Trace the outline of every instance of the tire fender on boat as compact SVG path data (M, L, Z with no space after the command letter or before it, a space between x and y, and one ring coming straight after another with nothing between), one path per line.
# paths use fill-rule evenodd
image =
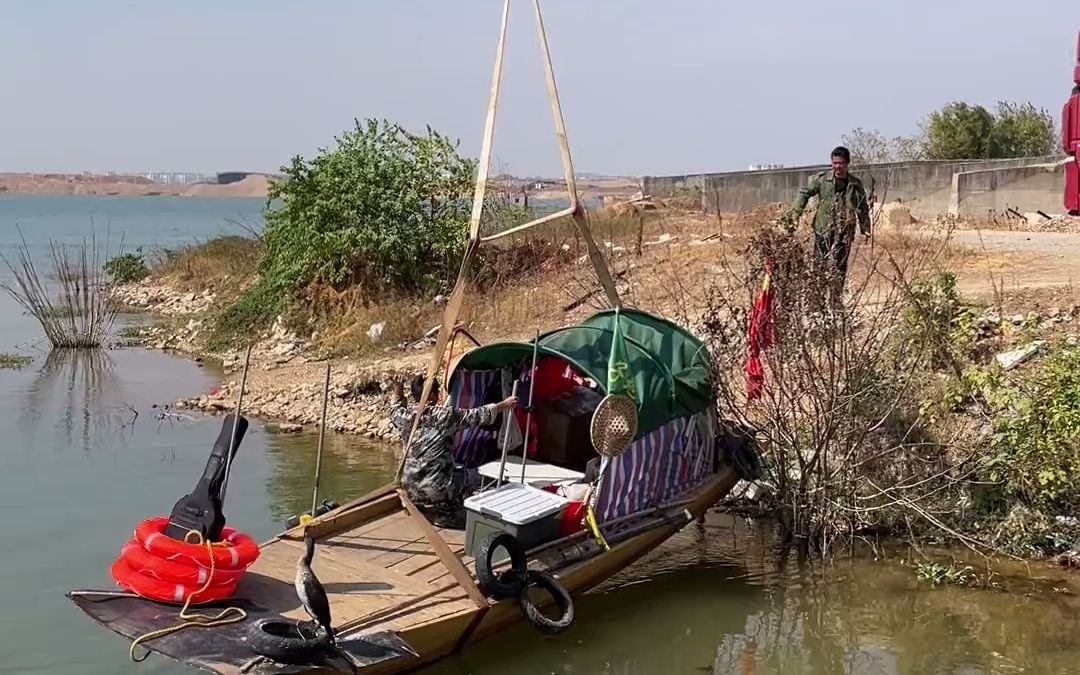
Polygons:
M563 632L573 623L575 617L574 604L569 592L551 575L545 572L529 570L526 575L526 585L520 592L518 596L518 602L524 616L528 621L545 634L553 635ZM560 615L557 619L553 619L542 613L540 609L530 596L528 591L532 587L541 588L551 595Z
M292 665L308 665L326 655L331 644L327 636L321 634L310 638L304 634L296 621L290 621L277 618L264 618L253 623L248 631L248 646L256 653L280 663Z
M494 532L486 537L482 542L474 562L477 584L484 594L495 599L507 599L517 596L525 586L527 567L526 552L514 535L504 532ZM493 559L495 551L501 548L510 556L511 566L509 571L497 575L494 570Z
M193 564L209 568L211 564L210 554L204 544L182 542L167 536L165 530L168 524L168 517L158 517L145 520L135 529L135 539L142 548L155 556L184 564ZM222 532L222 542L215 542L212 547L214 568L218 570L244 570L256 561L259 555L259 546L252 537L226 526Z

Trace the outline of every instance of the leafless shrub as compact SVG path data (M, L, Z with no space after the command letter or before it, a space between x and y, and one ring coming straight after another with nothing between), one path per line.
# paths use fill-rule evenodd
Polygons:
M49 247L53 285L37 268L25 238L21 238L15 263L0 255L11 272L14 282L0 284L7 292L37 320L54 348L95 348L103 345L110 331L118 311L118 305L110 296L100 252L94 238L77 246L66 246L50 240Z
M916 283L940 270L947 250L948 233L885 234L855 250L847 285L816 258L811 244L776 227L764 226L757 233L743 257L721 260L722 273L709 286L707 308L701 327L716 362L715 388L724 414L756 430L766 454L767 478L774 484L783 522L790 535L825 552L841 537L854 537L867 531L907 527L911 516L945 530L950 528L937 510L971 472L971 458L951 457L947 442L940 442L927 433L920 411L920 396L929 376L928 363L934 340L911 341L913 321L925 329L941 323L923 319L934 308L922 306ZM772 268L771 282L775 297L772 319L775 343L761 354L766 379L761 397L750 401L746 368L750 311L762 288L765 267Z

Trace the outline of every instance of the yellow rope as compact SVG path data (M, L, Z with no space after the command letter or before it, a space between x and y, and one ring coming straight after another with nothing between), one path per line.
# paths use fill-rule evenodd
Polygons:
M587 509L586 519L599 546L600 546L606 551L610 551L610 547L603 536L599 528L592 506L590 505Z
M597 521L593 507L593 503L595 494L595 484L590 486L585 498L586 508L586 521L598 545L605 551L610 551L610 547L602 534Z
M179 624L140 635L132 643L129 650L129 656L133 662L141 662L147 659L152 651L147 649L141 657L137 657L135 653L136 648L145 642L172 634L191 627L209 628L227 625L244 621L248 617L245 610L235 607L228 607L224 609L215 616L187 613L193 598L207 590L211 584L215 575L216 567L213 551L214 542L204 541L200 533L190 529L184 540L187 544L194 534L198 544L205 544L210 560L210 573L204 585L198 590L192 593L186 598L178 616L182 620ZM232 618L226 618L230 611L236 613Z

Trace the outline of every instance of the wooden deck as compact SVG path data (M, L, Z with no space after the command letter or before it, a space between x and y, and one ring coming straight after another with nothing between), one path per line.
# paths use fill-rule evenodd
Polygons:
M406 672L443 657L466 643L477 641L521 619L514 600L477 604L439 556L417 520L409 514L396 492L390 492L347 506L312 523L308 528L318 542L313 567L328 593L336 630L343 635L389 630L397 632L421 655L419 659L397 660L363 669L365 675ZM238 593L283 616L307 619L292 585L297 563L304 550L299 527L264 545L259 559L246 575ZM556 576L571 593L581 593L656 547L683 525L660 526L613 546L610 551L560 567ZM712 477L693 494L687 509L698 517L729 490L736 480L733 471ZM437 528L439 535L472 576L472 558L464 555L464 532ZM542 565L557 549L533 559Z
M317 539L316 554L312 566L327 592L338 631L375 626L401 631L417 625L476 610L476 606L441 561L413 518L401 507L348 531ZM303 553L303 542L290 538L282 538L263 546L260 558L245 577L240 593L258 599L259 604L288 617L308 619L298 602L293 582L297 562ZM473 560L464 555L464 532L435 528L440 535L468 567ZM396 495L381 498L386 501L397 501Z

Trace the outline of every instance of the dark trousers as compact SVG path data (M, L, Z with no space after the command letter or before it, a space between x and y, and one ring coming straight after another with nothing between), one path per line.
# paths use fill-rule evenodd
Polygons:
M815 233L815 263L822 281L823 289L832 305L838 305L841 299L845 282L853 237L853 233L831 231L824 235Z

